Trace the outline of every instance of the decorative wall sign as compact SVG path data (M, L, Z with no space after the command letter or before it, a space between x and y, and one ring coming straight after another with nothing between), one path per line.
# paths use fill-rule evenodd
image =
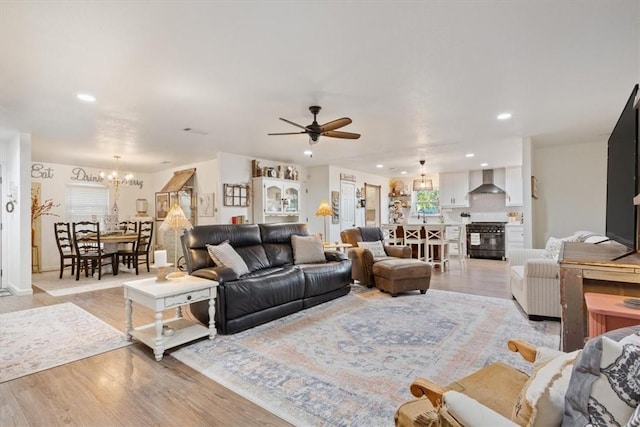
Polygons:
M351 174L340 173L340 178L342 181L346 181L355 182L356 180L356 176Z
M340 214L339 210L340 206L340 193L337 191L332 191L331 194L331 205L333 213L332 218L332 224L339 224L340 218Z
M243 207L247 207L249 199L248 196L248 185L223 184L223 206Z

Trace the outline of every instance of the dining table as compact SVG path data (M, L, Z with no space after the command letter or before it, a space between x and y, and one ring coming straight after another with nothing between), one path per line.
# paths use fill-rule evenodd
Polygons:
M137 233L107 232L105 232L100 234L100 243L103 244L103 249L105 253L115 253L118 249L118 244L125 243L135 243L139 237ZM115 272L111 271L116 275L120 272L131 272L136 270L134 269L128 270L124 264L119 264ZM97 242L98 240L97 235L93 234L87 234L81 241ZM104 271L108 272L111 267L109 264Z

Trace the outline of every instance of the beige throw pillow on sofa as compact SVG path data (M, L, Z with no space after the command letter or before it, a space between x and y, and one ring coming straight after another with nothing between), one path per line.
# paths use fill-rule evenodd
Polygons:
M249 272L248 266L245 262L230 244L226 241L216 245L206 245L209 255L218 266L223 266L231 268L238 276L240 276Z
M293 249L294 264L321 263L325 263L326 259L322 242L320 239L314 236L302 236L292 235L291 238L292 249Z
M367 249L372 252L373 257L383 257L387 256L383 245L382 241L373 241L371 242L357 242L358 247L365 249Z

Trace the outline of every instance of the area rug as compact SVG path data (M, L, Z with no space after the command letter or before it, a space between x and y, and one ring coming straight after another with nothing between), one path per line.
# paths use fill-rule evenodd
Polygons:
M120 271L117 276L103 273L101 280L98 280L97 275L94 277L85 277L81 274L80 280L76 281L74 276L70 276L70 270L66 270L61 280L59 277L59 271L50 271L32 275L32 285L41 289L53 296L62 296L118 287L122 286L122 282L137 280L157 276L157 271L146 272L146 268L140 270L140 274L136 276L134 272Z
M394 413L400 404L412 398L408 387L416 377L424 377L441 384L447 384L495 361L502 361L530 372L530 365L505 347L509 338L525 339L535 345L559 349L559 322L529 322L512 300L433 290L424 294L406 294L393 298L377 291L369 292L356 285L358 291L338 299L237 334L198 342L171 353L174 357L239 394L295 425L316 426L392 426Z
M15 312L0 314L0 383L109 351L129 345L125 338L124 333L116 329L72 303L64 303Z

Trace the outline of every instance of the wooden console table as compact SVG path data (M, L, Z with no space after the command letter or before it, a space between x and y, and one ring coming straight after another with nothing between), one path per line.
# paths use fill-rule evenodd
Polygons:
M561 338L562 350L567 352L575 350L583 347L585 339L588 335L587 326L587 314L584 296L586 292L640 297L640 254L636 253L615 261L610 260L622 255L628 250L619 244L602 244L596 245L587 243L565 242L560 257L560 282L562 323Z

